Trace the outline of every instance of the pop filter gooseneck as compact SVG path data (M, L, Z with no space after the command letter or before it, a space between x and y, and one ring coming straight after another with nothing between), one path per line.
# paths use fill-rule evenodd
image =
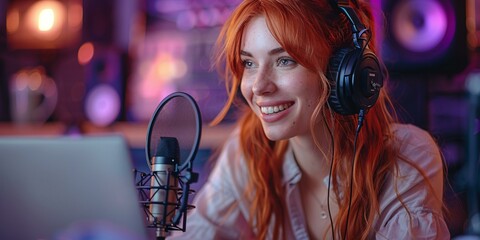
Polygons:
M145 153L147 164L150 168L151 174L144 173L136 174L137 187L148 223L147 227L156 229L156 239L165 239L169 231L186 231L187 210L195 207L188 204L189 195L195 193L190 188L190 184L198 181L198 173L192 172L192 164L198 150L201 136L201 115L197 104L191 96L183 92L176 92L169 95L160 102L153 114L147 129Z

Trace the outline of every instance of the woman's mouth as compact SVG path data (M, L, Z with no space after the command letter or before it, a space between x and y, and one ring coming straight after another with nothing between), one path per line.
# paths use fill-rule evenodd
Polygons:
M282 104L273 106L263 106L260 108L262 113L267 115L272 114L278 113L283 111L287 109L294 104L290 103L284 103L286 104Z

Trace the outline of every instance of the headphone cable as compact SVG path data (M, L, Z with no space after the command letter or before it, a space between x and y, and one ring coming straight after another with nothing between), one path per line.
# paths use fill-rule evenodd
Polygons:
M347 214L346 223L344 231L344 239L347 239L347 232L349 221L349 217L350 213L351 205L353 190L353 176L356 156L357 146L357 141L359 133L363 125L363 123L365 115L365 111L364 109L360 109L358 116L358 122L357 127L355 133L353 150L353 154L351 167L350 178L350 184L349 201Z
M333 172L333 166L335 147L334 137L331 128L327 127L329 133L331 138L331 159L329 168L329 172L327 190L327 206L330 223L331 228L332 240L335 240L335 233L332 215L331 211L330 200L331 181L331 177ZM326 120L325 113L323 113L323 117L325 122L327 122Z

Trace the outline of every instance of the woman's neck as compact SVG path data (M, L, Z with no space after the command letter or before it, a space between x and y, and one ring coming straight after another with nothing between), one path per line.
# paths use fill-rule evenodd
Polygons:
M296 137L289 140L296 160L302 172L302 177L303 181L311 182L309 184L314 184L323 183L323 179L328 175L332 155L331 142L331 137L324 127L322 127L320 132L317 136L319 146L316 145L312 136Z

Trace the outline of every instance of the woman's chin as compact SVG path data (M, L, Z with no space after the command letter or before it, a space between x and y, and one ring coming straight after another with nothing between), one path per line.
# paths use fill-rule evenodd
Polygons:
M274 141L285 140L290 138L293 137L287 134L283 131L276 131L272 129L265 129L264 127L264 132L266 136L269 140Z

